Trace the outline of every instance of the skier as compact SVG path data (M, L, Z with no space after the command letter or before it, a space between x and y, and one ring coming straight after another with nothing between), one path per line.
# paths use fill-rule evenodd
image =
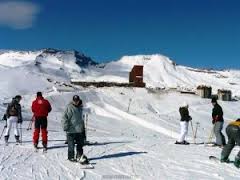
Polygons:
M63 130L66 131L67 135L68 145L68 160L73 162L76 161L80 162L82 164L88 164L89 162L87 158L83 153L84 137L83 133L84 131L84 121L82 117L82 109L81 100L79 96L78 95L74 95L71 103L67 105L66 109L63 115L62 122ZM75 141L77 145L76 150L77 148L76 160L74 156Z
M14 131L16 142L19 143L20 141L19 136L18 123L22 123L22 116L21 109L21 105L19 104L22 98L20 95L18 95L13 98L11 103L9 103L6 111L7 125L6 131L5 134L5 142L7 145L9 137L12 125L14 127Z
M84 126L84 129L82 133L82 137L84 138L84 145L86 145L87 142L86 142L86 131L85 131L85 126ZM80 99L79 106L81 106L83 108L82 100ZM66 140L65 140L65 144L68 144L68 140L67 140L67 133L66 133ZM85 125L85 124L84 124Z
M214 126L214 133L216 137L216 143L213 145L222 147L226 144L225 142L225 138L221 131L222 131L224 122L223 116L223 112L221 106L217 103L217 99L216 98L212 98L211 102L213 106L212 113L212 123Z
M226 129L226 133L228 137L228 142L224 147L221 154L221 162L229 162L229 160L228 158L231 152L235 145L236 143L239 147L240 145L240 119L236 119L238 120L232 122L228 125ZM235 157L234 165L239 168L240 168L240 150L237 155Z
M33 116L35 117L34 126L35 130L34 128L33 140L34 148L38 149L39 134L41 128L42 140L42 144L45 152L47 149L47 144L48 140L47 133L47 118L49 111L50 113L52 109L50 104L48 100L44 99L41 92L37 92L37 97L32 103L32 108Z
M188 105L185 101L182 106L179 108L179 112L181 117L180 121L181 133L179 139L175 144L180 144L187 145L190 143L185 140L185 139L188 132L188 129L189 121L192 120L191 115L190 117L188 109Z

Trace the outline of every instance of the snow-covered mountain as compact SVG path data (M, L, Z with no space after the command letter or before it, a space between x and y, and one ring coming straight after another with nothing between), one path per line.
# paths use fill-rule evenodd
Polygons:
M76 51L65 51L53 49L43 49L45 50L33 51L2 51L0 54L0 68L5 69L8 67L13 68L13 67L30 68L29 70L47 75L55 76L55 78L59 78L86 81L100 81L123 82L128 82L129 77L129 73L134 65L144 65L144 81L147 87L160 88L196 89L197 85L209 85L213 87L213 91L215 92L219 89L227 89L232 90L234 95L240 95L239 89L240 87L240 71L234 70L216 71L199 69L178 65L167 57L158 54L154 55L148 55L126 56L122 57L120 60L98 65L97 63L90 58Z
M148 55L126 56L122 57L120 60L111 62L106 64L99 71L99 68L92 72L94 73L89 73L89 76L86 76L87 80L104 81L109 81L128 82L129 77L129 73L134 65L144 65L144 81L147 87L158 88L171 88L195 90L197 86L202 85L212 86L214 94L219 89L227 89L232 90L234 95L240 95L240 90L239 92L240 84L240 71L234 70L215 71L215 70L198 69L184 66L178 65L167 57L158 54L156 55Z
M13 132L11 133L9 146L4 146L3 137L0 141L0 180L10 180L14 179L23 180L35 179L40 180L50 180L57 179L62 180L85 179L130 179L153 180L163 179L176 180L208 179L212 180L223 179L236 180L240 178L239 170L231 164L222 164L209 161L208 155L220 156L221 149L202 145L193 145L185 146L173 144L179 135L179 115L178 108L184 101L189 104L190 114L193 118L193 128L197 128L197 122L201 123L197 133L197 142L207 142L212 127L211 120L211 110L212 106L209 99L201 99L198 95L182 94L169 88L195 89L200 84L212 85L214 91L220 88L233 90L233 95L240 96L240 70L218 71L197 69L178 65L167 57L160 55L149 55L125 56L119 60L104 64L98 64L88 57L76 51L64 51L52 49L44 49L37 51L0 51L0 115L3 115L6 109L5 103L10 101L13 96L20 94L24 97L21 102L24 121L22 127L23 141L22 145L15 146ZM82 98L85 109L84 114L88 113L87 132L87 139L92 142L98 142L92 145L84 147L84 152L95 165L95 170L82 170L78 164L67 161L67 146L63 143L65 139L65 133L62 129L61 124L62 113L74 94L78 94ZM31 108L31 103L37 91L42 91L44 95L52 105L53 109L48 118L48 134L49 140L48 145L49 149L47 154L35 153L32 147L32 132L26 130L32 117ZM148 88L125 88L121 87L99 88L90 87L84 88L70 84L71 79L82 81L86 80L95 81L128 82L128 74L134 65L144 65L144 80ZM225 128L229 121L239 118L240 101L225 102L219 101L224 110ZM233 160L238 151L236 147L229 158ZM188 141L193 142L191 129L189 129ZM158 88L158 87L167 89L159 91L151 91L151 88ZM0 122L1 131L6 122ZM62 87L63 91L59 91Z

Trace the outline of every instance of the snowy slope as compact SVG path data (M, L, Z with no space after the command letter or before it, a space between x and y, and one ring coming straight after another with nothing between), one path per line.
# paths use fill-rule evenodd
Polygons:
M182 87L191 88L202 83L210 83L218 88L230 88L234 91L235 95L239 95L239 90L240 71L204 71L176 65L169 59L160 55L125 57L118 61L107 64L102 68L98 67L90 60L77 61L75 52L68 52L47 50L51 52L42 51L28 59L12 57L0 61L0 87L0 112L2 116L6 108L2 103L9 102L12 97L17 94L23 95L22 105L24 121L22 126L23 138L23 145L15 145L12 131L9 146L4 146L3 137L0 141L0 180L28 180L32 179L41 180L113 179L136 179L147 180L166 179L175 180L209 179L213 180L223 179L236 180L240 178L239 170L231 164L218 164L208 160L209 155L220 156L221 148L207 147L200 145L179 146L174 144L179 134L179 118L178 108L185 100L189 105L194 127L198 121L200 125L197 136L197 142L206 142L212 127L211 120L211 110L212 106L209 99L202 99L195 95L181 94L173 90L153 91L142 88L82 88L73 86L69 92L58 92L55 87L67 88L72 77L91 80L120 81L127 81L127 75L133 64L144 64L145 83L153 87ZM74 94L79 94L83 100L85 107L90 109L87 127L87 137L89 141L98 143L84 147L85 153L95 165L95 170L86 170L80 169L79 165L67 162L67 148L64 143L65 136L60 123L63 110ZM49 116L48 136L49 136L48 150L47 154L33 152L32 143L32 132L27 130L32 114L30 109L32 101L35 97L35 93L40 90L52 105L53 109ZM229 121L239 117L240 104L238 101L228 102L219 101L224 111L225 127ZM232 161L240 148L235 148L230 157ZM188 140L193 143L191 128L189 128ZM5 122L0 122L0 131L3 127Z
M26 64L30 63L35 60L35 58L42 52L40 51L33 52L23 51L1 51L0 54L0 64L4 66L13 67L21 66Z

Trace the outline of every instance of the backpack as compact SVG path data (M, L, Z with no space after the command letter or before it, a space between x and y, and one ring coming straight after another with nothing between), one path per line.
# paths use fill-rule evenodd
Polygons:
M9 116L17 116L18 115L18 111L15 103L11 103L9 106L9 110L8 108L9 112Z

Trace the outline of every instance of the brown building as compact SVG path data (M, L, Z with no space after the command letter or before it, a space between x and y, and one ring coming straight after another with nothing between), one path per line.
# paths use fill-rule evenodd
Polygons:
M218 89L218 96L219 100L226 101L231 101L232 99L232 92L229 90L224 90Z
M197 87L197 93L200 97L205 98L211 98L212 96L212 88L209 86L201 85Z
M129 83L133 83L134 87L145 87L145 83L143 81L143 66L141 65L134 65L134 66L129 74Z

